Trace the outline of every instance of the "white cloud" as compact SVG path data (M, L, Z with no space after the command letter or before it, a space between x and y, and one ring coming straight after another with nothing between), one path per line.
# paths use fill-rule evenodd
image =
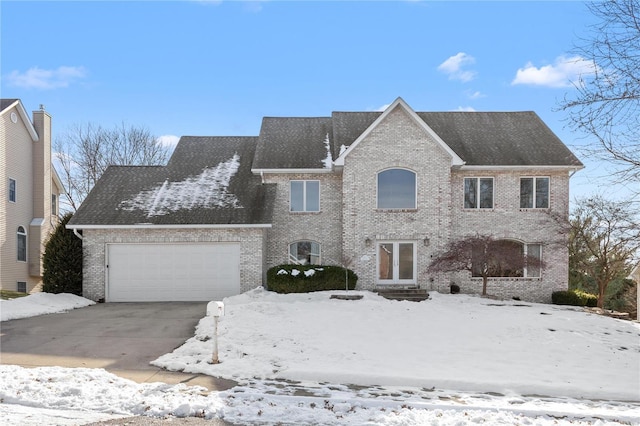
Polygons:
M180 138L178 136L172 135L162 135L156 139L156 141L160 146L164 147L173 148L177 145Z
M85 78L87 73L84 67L65 66L61 66L56 69L42 69L36 66L22 73L16 70L7 75L8 83L12 86L29 89L41 89L45 90L68 87L74 81Z
M465 92L469 99L477 99L486 97L487 96L479 91L468 91L466 92Z
M459 80L463 82L467 82L473 80L477 73L474 71L463 68L475 63L475 58L463 52L459 52L458 54L450 57L437 67L438 70L448 75L450 80Z
M389 103L387 104L385 104L375 109L375 111L379 111L381 112L386 110L391 104Z
M470 106L462 107L464 106L457 106L459 107L455 110L453 111L470 112L474 112L476 111L475 108L474 108Z
M524 67L517 70L516 76L511 84L514 85L521 84L556 88L571 87L573 82L577 81L581 75L589 75L594 73L594 67L592 63L579 56L567 57L563 55L556 58L554 64L545 65L537 68L530 61Z

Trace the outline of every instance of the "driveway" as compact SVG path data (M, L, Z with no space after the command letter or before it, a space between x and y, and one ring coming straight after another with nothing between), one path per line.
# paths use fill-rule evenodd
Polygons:
M103 303L66 312L9 321L0 323L0 363L19 365L25 367L54 366L69 367L102 368L112 373L139 383L149 382L180 383L203 386L211 391L230 389L236 382L197 374L170 372L153 366L148 363L164 354L172 351L194 335L195 326L206 313L206 302L161 302L157 303Z

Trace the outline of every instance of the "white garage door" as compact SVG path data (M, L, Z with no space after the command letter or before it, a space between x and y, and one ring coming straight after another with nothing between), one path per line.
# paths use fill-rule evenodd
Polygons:
M222 300L222 298L240 293L240 243L190 244L177 244L108 244L107 249L107 278L106 301L113 302L156 301L199 301Z

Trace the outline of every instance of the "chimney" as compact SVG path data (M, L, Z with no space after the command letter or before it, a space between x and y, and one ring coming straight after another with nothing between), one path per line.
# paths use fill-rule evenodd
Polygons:
M33 111L33 124L39 138L37 142L33 142L33 156L32 160L33 168L33 212L34 218L48 218L51 214L51 152L52 147L51 136L51 117L45 110L44 106L41 103L39 111Z

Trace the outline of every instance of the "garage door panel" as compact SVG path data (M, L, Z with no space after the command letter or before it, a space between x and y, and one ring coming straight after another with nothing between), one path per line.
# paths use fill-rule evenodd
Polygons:
M132 301L198 301L217 300L240 293L240 243L215 243L211 244L109 244L107 251L108 272L107 283L107 301L115 302Z

